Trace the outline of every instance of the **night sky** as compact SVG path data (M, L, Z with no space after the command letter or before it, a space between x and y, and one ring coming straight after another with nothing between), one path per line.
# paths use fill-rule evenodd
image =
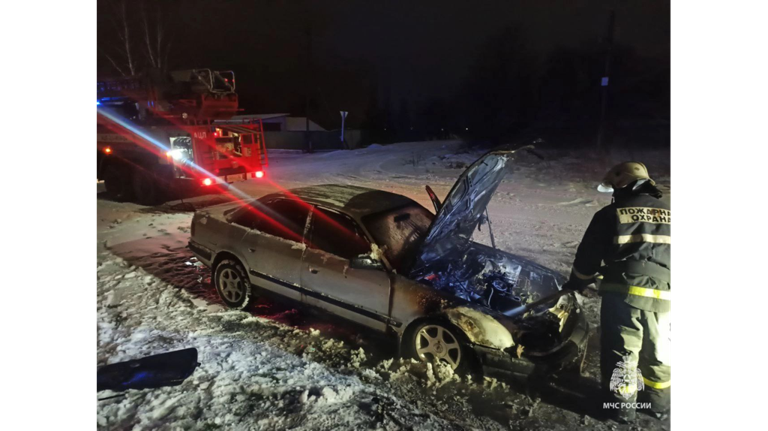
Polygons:
M327 114L345 108L356 113L369 105L374 94L379 104L417 106L435 98L450 98L456 94L483 45L506 28L513 27L520 33L524 49L533 57L544 58L555 48L598 48L606 31L609 9L616 9L615 42L632 48L639 55L668 66L670 50L670 13L668 1L648 0L623 1L607 0L471 1L354 1L350 0L302 1L250 1L187 0L163 2L168 31L173 34L173 46L170 57L171 69L202 67L235 70L242 104L250 112L264 112L303 111L307 57L307 27L312 27L312 111ZM102 53L115 49L115 31L109 20L108 0L99 0L98 19L98 48ZM97 71L100 77L115 75L115 71L100 53Z

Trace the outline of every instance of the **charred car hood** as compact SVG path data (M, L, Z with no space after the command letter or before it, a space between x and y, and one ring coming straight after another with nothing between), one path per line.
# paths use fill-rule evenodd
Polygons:
M507 150L495 150L485 154L466 169L458 179L449 193L433 221L428 233L418 252L416 261L412 268L414 273L422 273L434 263L445 256L467 248L473 233L484 215L486 208L498 186L506 174L506 163L515 151Z

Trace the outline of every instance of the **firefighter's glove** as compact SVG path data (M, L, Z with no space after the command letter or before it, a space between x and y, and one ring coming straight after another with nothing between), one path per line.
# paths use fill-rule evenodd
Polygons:
M569 280L562 286L562 290L568 290L576 292L576 291L580 291L583 287L581 284L576 281L572 279L570 280Z
M569 290L575 292L577 292L583 296L589 298L593 298L597 296L597 291L593 288L588 287L590 286L594 286L594 284L590 284L586 285L585 284L573 279L571 279L565 283L562 287L563 290Z

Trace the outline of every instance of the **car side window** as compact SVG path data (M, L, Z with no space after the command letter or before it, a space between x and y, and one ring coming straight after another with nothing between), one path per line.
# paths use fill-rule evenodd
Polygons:
M316 207L313 212L310 239L308 244L310 248L319 249L346 259L351 259L360 255L370 253L371 246L359 226L350 218L342 214Z
M242 211L235 217L237 218L232 219L232 223L242 226L248 229L252 229L257 223L261 217L260 212L254 211L252 205L249 204L242 207Z
M292 200L284 199L279 199L265 203L257 201L248 206L247 210L235 223L242 225L248 228L260 231L267 234L297 242L303 242L303 236L309 211L309 206Z

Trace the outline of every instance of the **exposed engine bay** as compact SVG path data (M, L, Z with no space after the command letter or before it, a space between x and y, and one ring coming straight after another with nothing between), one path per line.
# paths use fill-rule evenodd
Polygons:
M534 263L501 251L476 243L472 243L460 256L448 256L441 261L445 264L433 265L431 272L420 277L420 281L430 285L439 291L447 292L466 300L503 314L522 305L529 304L559 291L558 274ZM573 306L573 299L570 295L559 298L556 304L547 304L511 319L516 329L512 335L517 345L522 345L527 352L532 354L548 352L561 344L564 338L563 331Z
M495 191L506 174L506 163L519 150L532 150L531 146L510 150L496 150L488 152L469 167L459 178L442 203L431 189L427 189L437 213L421 246L410 272L411 277L434 288L494 311L497 319L505 322L517 347L518 357L523 350L529 356L544 355L560 346L572 331L574 319L569 319L574 309L578 312L573 295L563 295L549 303L537 304L526 311L524 306L559 292L562 282L560 274L527 260L496 249L487 212L487 207ZM471 241L473 232L487 220L493 248ZM522 306L525 313L515 314Z

